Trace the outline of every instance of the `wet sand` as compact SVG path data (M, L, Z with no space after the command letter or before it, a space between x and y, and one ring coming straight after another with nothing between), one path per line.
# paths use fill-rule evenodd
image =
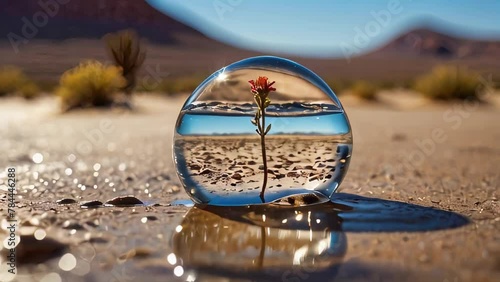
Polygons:
M22 238L17 250L19 273L16 281L57 281L58 277L65 281L134 281L140 279L151 281L184 281L195 278L199 281L220 281L220 277L234 274L203 269L192 273L176 255L182 255L176 234L183 234L184 216L191 208L183 206L169 206L173 201L188 198L176 176L171 154L173 126L183 100L141 96L136 99L137 112L92 110L60 115L54 100L49 98L30 103L14 100L2 100L0 104L2 167L15 166L17 170L17 215L22 226L17 232ZM472 222L457 228L431 231L363 232L346 231L337 236L315 236L311 238L334 238L346 248L339 265L321 277L329 281L495 281L500 271L500 208L498 203L500 151L499 109L491 106L467 107L463 104L439 104L402 110L383 104L345 104L353 128L354 148L349 170L339 190L343 193L419 205L457 213L467 217ZM122 195L132 195L146 204L130 207L80 208L83 201L106 201ZM311 273L320 270L308 267L295 277L302 281L319 281ZM270 230L268 242L279 258L290 255L276 250L273 234L289 234ZM1 213L6 214L7 200L6 186L1 185ZM6 249L2 248L1 280L8 279L4 256ZM260 250L252 238L248 255L259 257ZM60 199L74 199L76 204L56 204ZM296 251L302 243L293 241L288 247ZM258 235L257 229L248 227L246 234ZM3 219L1 237L8 236ZM285 238L298 238L294 232ZM6 175L1 174L1 182L6 181ZM277 275L283 279L296 276Z

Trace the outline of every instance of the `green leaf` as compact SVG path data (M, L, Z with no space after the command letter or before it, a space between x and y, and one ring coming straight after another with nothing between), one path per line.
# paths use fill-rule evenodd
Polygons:
M254 95L254 99L256 103L260 110L261 104L261 100L260 96L256 95Z
M271 101L269 98L266 98L264 104L264 108L266 108L270 105Z
M264 135L265 135L269 132L271 128L271 124L269 124L266 129Z

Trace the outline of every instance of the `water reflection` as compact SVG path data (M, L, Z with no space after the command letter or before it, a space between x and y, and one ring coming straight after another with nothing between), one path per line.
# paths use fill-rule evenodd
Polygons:
M169 263L182 265L183 273L186 279L196 277L198 280L207 275L223 276L227 278L244 278L278 280L288 280L294 278L316 280L323 275L334 277L346 253L347 241L345 234L337 231L341 220L332 209L332 205L299 208L271 206L224 208L195 206L188 212L173 238L174 253L168 256Z
M326 276L330 282L337 275L347 251L347 238L344 232L416 232L446 229L460 227L470 222L467 218L452 212L400 202L339 193L332 202L298 207L282 206L275 204L240 207L194 206L187 214L173 236L173 246L174 252L167 257L174 270L175 275L187 281L210 279L227 278L274 281L325 281ZM344 269L342 275L348 277L355 275L363 269Z

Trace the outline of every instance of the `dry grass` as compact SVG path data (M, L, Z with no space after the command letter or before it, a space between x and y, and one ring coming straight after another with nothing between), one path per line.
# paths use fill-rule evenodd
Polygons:
M434 68L431 72L418 78L415 83L414 88L417 91L432 99L440 100L465 99L477 99L481 91L480 87L481 85L478 74L456 66L439 66Z
M356 81L350 88L350 93L353 95L365 100L376 100L376 96L378 89L378 87L373 83L366 81L359 80L361 81Z
M114 66L107 66L97 61L87 61L72 69L65 72L61 78L60 85L56 91L56 94L61 97L62 105L65 110L82 107L89 107L108 106L115 102L118 91L123 88L126 82L122 76L119 68Z
M17 95L22 97L26 99L32 99L36 97L39 93L39 89L36 84L27 77L21 69L16 67L10 66L6 66L0 69L0 96L13 95Z
M191 75L181 76L167 78L157 83L151 83L151 80L146 79L139 84L138 89L139 91L150 92L158 92L163 93L169 95L173 95L181 93L190 93L194 91L201 83L205 79L210 75L207 74L195 74Z

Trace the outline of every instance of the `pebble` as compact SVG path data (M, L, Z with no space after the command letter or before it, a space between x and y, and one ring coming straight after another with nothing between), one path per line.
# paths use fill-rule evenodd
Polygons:
M60 205L73 204L78 202L74 199L70 198L65 198L63 199L57 200L56 203Z
M237 173L233 174L231 178L238 180L241 180L242 178L241 174Z
M16 247L16 261L18 265L33 264L37 264L42 263L51 259L59 256L67 249L66 245L60 242L50 238L45 237L43 240L38 240L32 235L21 235L20 238L22 243Z
M105 202L105 204L109 205L118 206L124 206L141 205L144 203L143 202L133 196L118 196L120 197L116 197Z
M100 201L96 200L90 200L92 201L81 202L80 205L83 208L93 208L102 206L104 204Z

